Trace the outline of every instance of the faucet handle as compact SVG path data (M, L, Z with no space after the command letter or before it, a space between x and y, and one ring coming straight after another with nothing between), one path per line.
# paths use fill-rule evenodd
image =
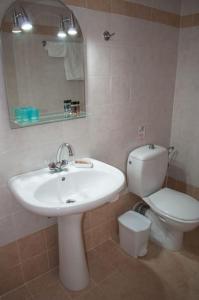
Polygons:
M55 170L56 168L57 167L55 162L52 162L48 164L49 169L51 170Z
M68 161L66 160L62 160L60 163L61 168L62 167L68 165Z
M48 163L50 164L48 166L51 171L56 171L54 172L62 171L67 164L68 166L68 162L67 160L64 160L60 161L55 163L55 162Z

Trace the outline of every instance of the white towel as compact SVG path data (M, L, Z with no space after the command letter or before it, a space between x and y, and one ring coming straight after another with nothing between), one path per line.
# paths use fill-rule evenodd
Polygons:
M68 80L84 80L84 58L83 45L80 43L75 43L69 42L71 43L66 43L66 54L64 62L66 78Z
M66 79L69 80L84 80L84 57L83 46L81 43L69 42L68 43L54 42L48 41L45 46L45 50L47 50L50 57L63 58L64 58L64 64Z
M48 52L48 54L51 58L52 57L62 58L66 56L66 47L65 43L57 42L53 42L49 41L46 43L45 50L49 51Z

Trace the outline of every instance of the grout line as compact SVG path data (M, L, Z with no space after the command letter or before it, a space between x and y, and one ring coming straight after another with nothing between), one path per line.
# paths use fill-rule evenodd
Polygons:
M22 264L23 261L21 255L19 244L19 240L16 240L17 252L18 252L19 260L21 266L22 278L25 285L25 275L23 267L23 262Z
M103 225L108 224L110 221L111 220L113 219L111 218L107 221L105 221L97 225L93 226L82 233L86 233L98 228L102 226Z
M17 287L5 293L0 296L0 299L3 297L8 295L16 291L21 288L25 287L25 282L24 284Z
M33 300L35 297L35 295L29 291L28 284L30 284L30 283L35 281L36 280L37 280L43 276L51 272L52 272L52 271L57 269L57 267L56 267L52 269L47 272L44 273L30 280L25 282L24 286L27 288L28 292Z
M43 229L42 232L43 237L46 251L47 257L48 265L49 271L50 269L50 262L48 248L47 242L46 231L47 230Z

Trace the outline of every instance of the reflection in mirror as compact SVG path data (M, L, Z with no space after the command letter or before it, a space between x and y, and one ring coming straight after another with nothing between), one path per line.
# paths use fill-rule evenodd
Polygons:
M85 88L83 36L77 20L71 10L64 5L61 1L55 0L25 0L23 1L16 1L10 6L5 15L2 22L1 27L3 54L4 72L11 128L17 128L39 124L73 119L76 118L85 117Z

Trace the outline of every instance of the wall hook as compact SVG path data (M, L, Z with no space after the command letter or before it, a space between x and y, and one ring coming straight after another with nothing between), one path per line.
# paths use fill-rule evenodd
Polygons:
M112 34L108 31L106 31L103 33L105 41L109 41L111 37L115 35L115 33L112 33Z

